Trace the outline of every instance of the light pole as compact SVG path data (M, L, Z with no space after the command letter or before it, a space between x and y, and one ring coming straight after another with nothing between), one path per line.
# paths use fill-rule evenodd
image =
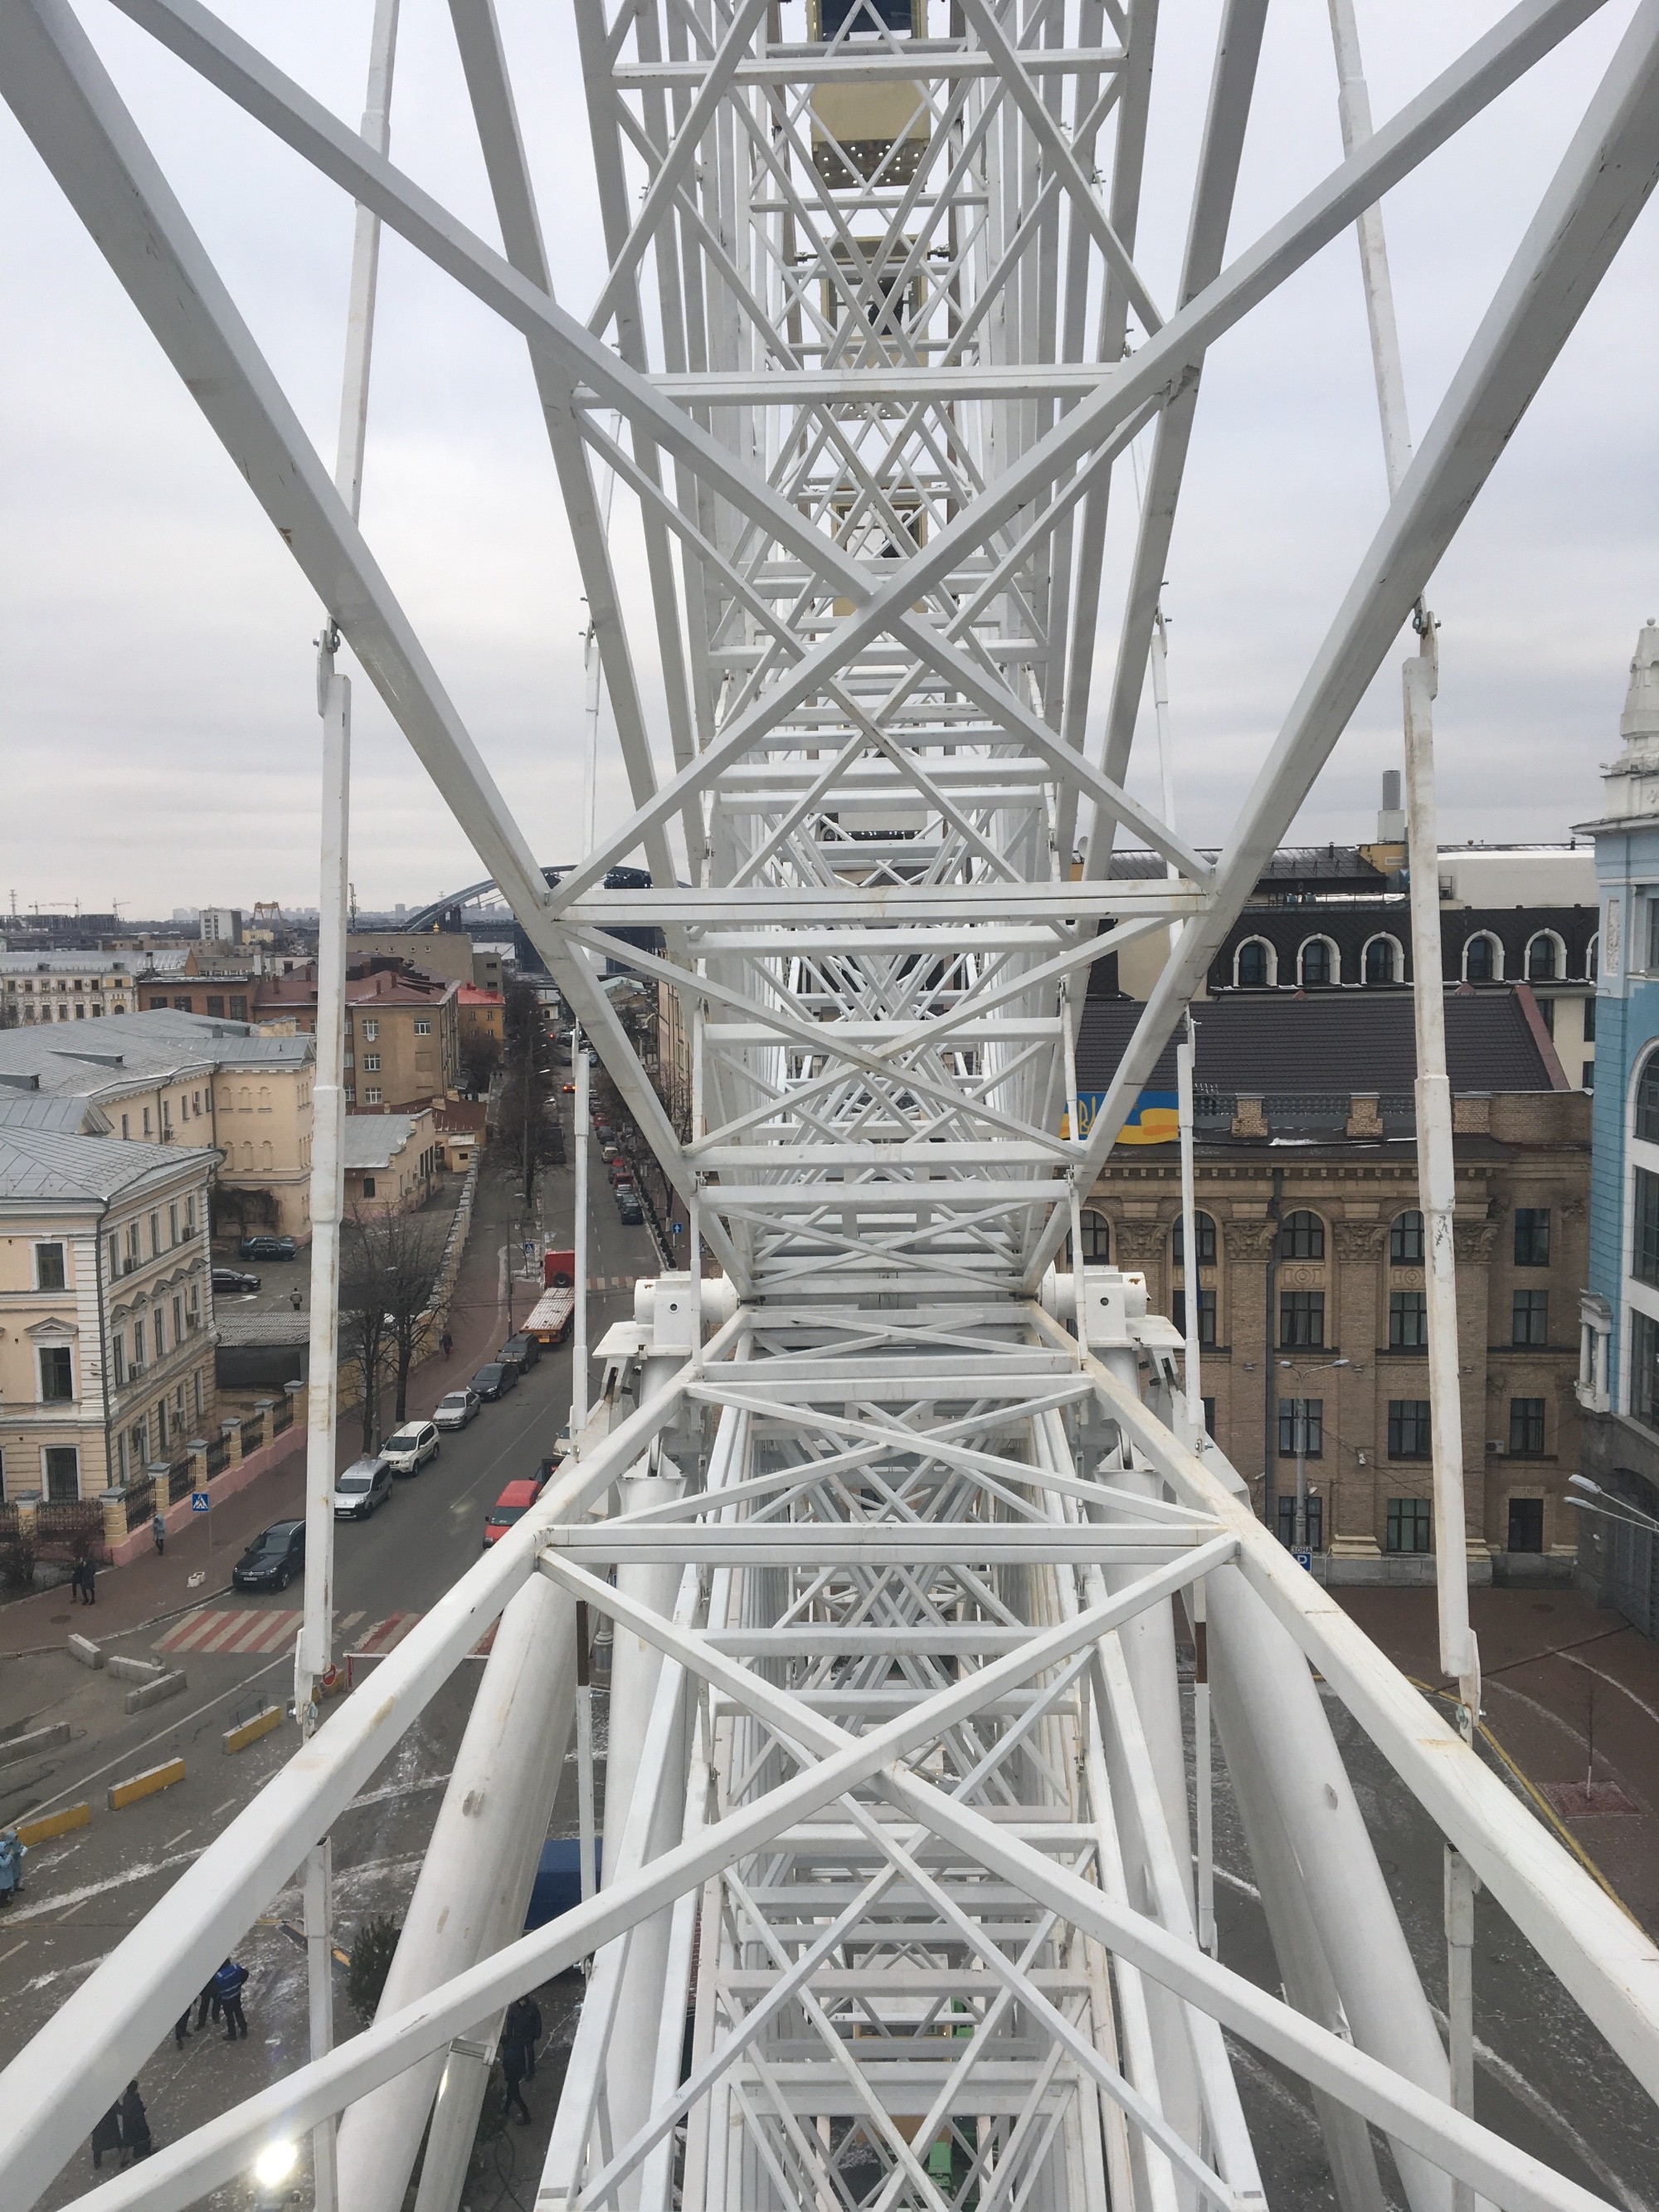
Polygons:
M1307 1437L1307 1400L1299 1395L1292 1399L1293 1439L1296 1456L1296 1498L1292 1549L1298 1553L1308 1552L1306 1459ZM1347 1368L1352 1364L1346 1358L1317 1363L1300 1363L1281 1358L1279 1367L1295 1371L1299 1380L1305 1372Z

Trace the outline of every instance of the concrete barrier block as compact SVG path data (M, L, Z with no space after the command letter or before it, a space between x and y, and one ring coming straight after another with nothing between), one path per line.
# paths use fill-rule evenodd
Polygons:
M0 1766L9 1765L70 1741L70 1723L64 1722L22 1733L0 1741Z
M183 1781L185 1778L185 1760L177 1758L108 1787L107 1802L109 1809L119 1809Z
M101 1647L93 1640L77 1633L73 1633L65 1640L69 1654L81 1663L94 1668L103 1668L106 1663L106 1656Z
M166 1671L166 1662L160 1660L149 1660L125 1655L110 1654L105 1661L108 1674L118 1680L141 1684L152 1682Z
M221 1747L225 1754L235 1753L271 1732L283 1722L284 1708L277 1704L266 1708L249 1720L223 1732Z
M19 1840L28 1849L90 1824L91 1808L89 1802L82 1802L33 1820L16 1824Z
M187 1685L187 1678L184 1669L162 1674L128 1691L124 1700L125 1710L129 1715L164 1701L183 1692Z

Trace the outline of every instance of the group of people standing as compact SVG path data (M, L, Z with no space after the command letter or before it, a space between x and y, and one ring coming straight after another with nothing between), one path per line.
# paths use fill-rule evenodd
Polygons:
M225 2041L245 2039L248 2033L240 1993L249 1978L246 1967L228 1958L202 1988L196 2001L194 2028L197 2033L223 2018L226 2028ZM174 2025L175 2046L181 2049L185 2037L191 2033L191 2007L188 2003Z
M106 2154L117 2152L121 2167L149 2156L154 2148L144 2104L135 2080L98 2122L90 2138L93 2166L99 2170ZM246 2038L247 2031L240 1993L249 1977L246 1968L228 1958L202 1988L196 2003L195 2029L201 2030L211 2021L224 2019L228 2042ZM174 2025L175 2046L181 2048L186 2035L191 2033L191 2008L188 2004Z

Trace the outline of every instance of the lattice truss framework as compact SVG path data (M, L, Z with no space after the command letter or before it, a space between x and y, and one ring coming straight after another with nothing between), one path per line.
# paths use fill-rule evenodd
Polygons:
M1638 9L1515 261L1378 529L1219 860L1210 866L1124 787L1160 583L1207 348L1593 12L1594 0L1524 0L1263 237L1226 258L1266 0L1224 8L1177 294L1160 308L1135 265L1156 10L1151 0L963 0L925 20L829 5L804 27L767 0L583 0L575 10L610 272L586 321L557 304L489 0L451 0L504 250L471 233L193 0L114 1L526 337L628 771L635 811L586 863L551 884L65 0L14 0L0 14L4 93L545 957L726 1272L735 1310L697 1278L666 1279L644 1299L578 1460L234 1823L0 2081L0 2156L15 2202L27 2203L493 1620L500 1624L375 2027L89 2199L185 2205L271 2130L342 2114L340 2200L355 2212L399 2205L428 2116L422 2212L455 2204L501 2005L592 1954L593 1972L537 2203L811 2207L1249 2207L1262 2200L1224 2027L1312 2084L1342 2212L1373 2212L1385 2139L1412 2212L1492 2203L1584 2212L1599 2200L1514 2149L1451 2102L1448 2062L1309 1672L1311 1661L1642 2085L1659 2090L1659 1957L1255 1522L1219 1455L1181 1428L1167 1328L1137 1309L1136 1285L1057 1276L1076 1194L1096 1175L1127 1105L1659 172L1659 8ZM578 1700L578 1602L615 1624L604 1881L597 1898L522 1938L523 1899ZM1284 1983L1269 1996L1208 1954L1209 1669L1221 1740ZM1080 1133L1071 1051L1089 962L1133 935L1167 932L1170 957L1093 1132ZM612 952L679 995L693 1033L693 1127L673 1128L599 988L594 961ZM1094 693L1103 538L1116 462L1150 424L1152 456L1115 656L1103 698ZM613 563L600 482L611 471L642 530L648 591L642 614ZM668 757L659 775L637 665L642 622L661 667ZM1189 1732L1177 1676L1171 1598L1203 1626ZM605 886L642 859L653 888Z

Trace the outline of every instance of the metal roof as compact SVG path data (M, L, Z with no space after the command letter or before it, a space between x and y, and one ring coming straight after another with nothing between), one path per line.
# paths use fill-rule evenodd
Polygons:
M213 1149L158 1146L71 1134L60 1130L0 1124L0 1200L108 1201L153 1182L159 1183L194 1164L206 1172L217 1165L218 1153Z

